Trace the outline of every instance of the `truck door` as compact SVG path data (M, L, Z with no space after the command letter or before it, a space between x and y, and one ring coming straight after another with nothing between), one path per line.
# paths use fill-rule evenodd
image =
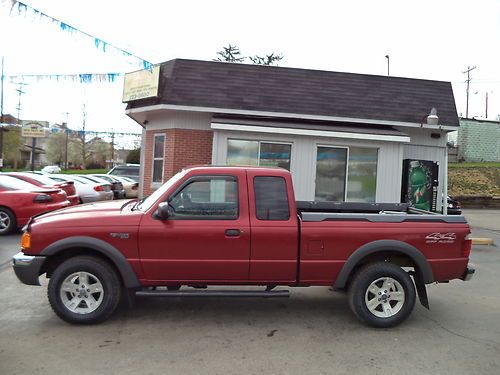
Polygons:
M290 176L280 176L272 175L276 171L269 171L247 170L250 200L251 249L250 264L250 280L255 281L289 283L296 283L297 275L298 247L298 222L292 184Z
M142 266L147 280L219 281L248 280L249 269L250 235L248 208L248 197L246 189L246 177L243 172L241 176L231 175L196 175L189 178L168 198L169 206L169 217L165 221L146 216L141 223L139 238L139 245Z

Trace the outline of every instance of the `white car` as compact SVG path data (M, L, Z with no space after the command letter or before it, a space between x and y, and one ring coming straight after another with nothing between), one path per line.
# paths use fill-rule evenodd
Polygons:
M61 168L60 167L56 165L51 165L53 166L46 166L40 171L43 173L48 173L50 174L59 173L61 172Z
M109 184L105 183L98 183L72 175L54 174L54 175L47 176L55 181L63 182L61 181L74 181L74 186L81 202L81 203L85 203L108 200L113 200L113 193L111 189Z
M138 196L138 182L129 177L113 175L113 177L121 182L125 191L125 197L128 198L137 198Z

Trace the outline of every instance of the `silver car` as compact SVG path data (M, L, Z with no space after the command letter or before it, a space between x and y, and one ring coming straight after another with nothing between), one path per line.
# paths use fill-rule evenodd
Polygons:
M67 181L74 181L74 186L81 202L81 203L85 203L108 200L113 200L113 192L111 189L109 184L105 183L93 182L89 180L81 178L77 176L72 175L56 174L46 176L56 181L60 182Z

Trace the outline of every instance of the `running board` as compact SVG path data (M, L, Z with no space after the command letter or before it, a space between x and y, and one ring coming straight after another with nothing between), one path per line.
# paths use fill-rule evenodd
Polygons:
M252 297L275 298L288 298L290 294L288 290L270 291L243 291L233 290L235 291L228 290L224 291L210 290L200 291L196 290L192 291L191 290L187 291L149 290L141 290L136 292L136 296L159 297Z

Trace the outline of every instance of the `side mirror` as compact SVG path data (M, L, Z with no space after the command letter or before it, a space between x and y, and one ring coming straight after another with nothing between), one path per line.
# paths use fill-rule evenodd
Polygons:
M169 216L169 205L167 202L163 202L159 204L158 208L155 213L155 217L161 220L167 220Z

